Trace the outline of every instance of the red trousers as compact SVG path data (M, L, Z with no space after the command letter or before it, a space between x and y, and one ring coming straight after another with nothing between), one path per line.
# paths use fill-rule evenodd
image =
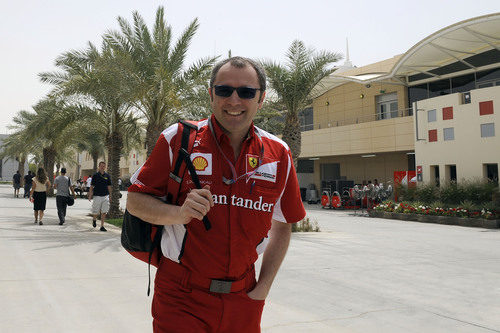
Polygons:
M154 332L183 333L201 333L205 332L216 333L255 333L260 332L260 324L264 301L250 299L247 294L255 285L255 271L250 271L240 285L243 290L233 290L229 293L218 293L209 291L209 283L202 278L193 275L181 265L167 259L163 258L156 274L153 301L152 305L153 327Z

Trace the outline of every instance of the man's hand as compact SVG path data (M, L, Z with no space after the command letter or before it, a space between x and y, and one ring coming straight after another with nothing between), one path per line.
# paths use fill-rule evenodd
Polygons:
M274 220L272 222L272 226L269 232L269 242L264 253L258 281L254 289L247 293L248 297L255 300L264 300L268 294L274 279L285 256L291 237L291 224L284 223Z
M194 218L200 220L204 219L203 218L214 205L213 199L210 190L210 186L206 185L201 189L192 189L188 194L183 204L180 208L179 215L179 224L186 224L190 222Z
M265 300L268 294L268 290L259 290L257 287L255 288L249 292L247 294L248 297L254 300Z

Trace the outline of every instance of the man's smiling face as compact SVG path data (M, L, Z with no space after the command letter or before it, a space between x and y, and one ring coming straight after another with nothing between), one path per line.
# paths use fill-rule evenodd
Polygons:
M257 90L256 96L251 99L241 99L235 90L230 97L222 97L215 95L214 88L210 88L211 104L215 117L218 122L229 135L231 137L245 137L256 113L261 108L265 93ZM214 81L214 85L226 85L236 88L240 87L261 88L259 84L257 73L251 65L240 68L235 67L228 63L220 68Z

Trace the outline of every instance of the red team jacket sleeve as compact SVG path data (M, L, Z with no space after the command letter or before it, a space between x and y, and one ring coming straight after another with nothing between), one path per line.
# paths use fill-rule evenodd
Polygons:
M151 154L141 168L132 176L131 181L132 185L128 189L129 192L138 192L150 194L160 197L165 196L167 187L170 170L170 146L162 132Z
M277 202L273 215L273 219L281 222L292 223L298 222L304 218L306 214L301 198L297 177L290 151L288 151L288 161L287 172L288 170L287 180L283 192Z

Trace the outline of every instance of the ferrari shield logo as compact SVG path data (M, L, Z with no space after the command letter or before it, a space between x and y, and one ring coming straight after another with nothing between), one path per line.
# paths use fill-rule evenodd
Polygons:
M248 158L248 162L250 167L253 168L257 167L258 161L259 160L255 157L249 156Z

